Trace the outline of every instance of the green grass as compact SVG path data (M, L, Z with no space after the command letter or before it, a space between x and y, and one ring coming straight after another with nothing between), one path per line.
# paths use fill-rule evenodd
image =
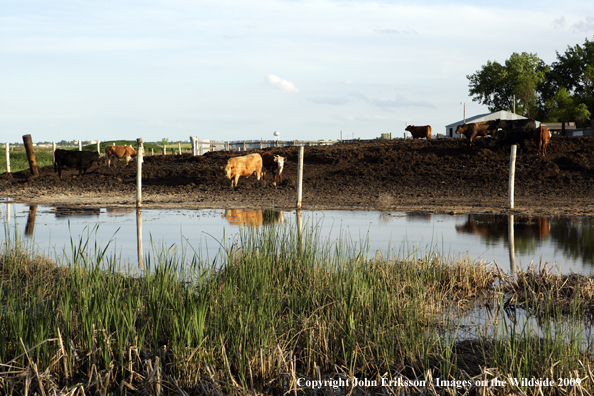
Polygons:
M137 389L155 393L179 387L190 393L246 394L250 391L280 393L297 389L297 378L359 378L379 381L379 377L429 380L429 376L444 380L528 378L583 378L581 389L592 393L591 358L584 350L576 319L580 318L579 304L574 304L566 333L547 331L539 335L529 325L518 332L510 330L511 326L491 328L461 343L456 337L463 326L453 308L496 295L502 275L481 263L445 262L439 255L407 253L401 258L365 258L366 251L341 240L334 243L321 243L314 227L300 234L288 226L276 228L246 229L212 262L166 250L154 250L146 258L144 271L130 269L122 273L123 263L106 255L106 248L90 247L84 237L74 241L58 265L36 255L7 230L0 261L2 319L0 329L0 392L23 391L28 372L31 390L78 386L87 392L120 393ZM567 323L567 312L548 312L542 320ZM523 388L528 394L558 394L558 388ZM488 389L493 394L508 394L517 389L511 385ZM415 394L415 388L402 388L404 394ZM434 391L448 393L456 388L441 388Z

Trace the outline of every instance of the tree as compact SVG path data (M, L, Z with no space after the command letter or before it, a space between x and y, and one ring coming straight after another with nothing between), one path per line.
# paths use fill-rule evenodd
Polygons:
M591 114L594 113L594 42L587 39L583 46L577 45L573 47L568 47L564 54L557 53L557 61L552 63L550 73L548 77L547 92L550 95L554 93L556 95L563 87L572 97L576 98L575 105L584 104L589 112L590 123L594 128L594 119L591 118ZM587 119L581 121L587 124Z
M514 52L504 64L489 61L475 74L466 76L470 83L470 93L473 98L472 100L488 106L490 111L507 110L512 111L514 107L514 97L516 101L516 113L522 115L534 118L538 116L540 95L538 88L545 79L545 75L549 67L535 54L524 53L520 54Z
M584 103L580 103L580 99L578 97L570 95L568 91L564 88L560 88L558 92L546 102L547 114L545 121L552 122L574 121L578 123L587 121L590 118L591 114L587 107Z

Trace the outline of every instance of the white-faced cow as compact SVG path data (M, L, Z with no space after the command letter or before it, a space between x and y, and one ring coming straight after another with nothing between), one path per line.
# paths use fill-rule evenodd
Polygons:
M284 164L286 158L279 155L274 155L268 152L261 153L263 164L263 177L265 177L267 171L273 172L274 180L272 185L276 186L276 181L277 175L279 178L279 183L282 183L282 175Z
M231 180L231 188L236 187L240 176L247 177L256 172L257 180L260 180L262 176L262 159L261 154L255 153L250 155L235 157L229 159L225 168L226 177Z
M54 166L54 170L58 172L58 176L61 178L62 169L65 167L78 168L79 172L79 176L87 172L87 169L91 167L93 163L98 162L100 158L99 153L88 151L74 151L59 149L57 149L54 154L55 161Z
M496 121L483 121L485 122L480 122L464 124L458 126L455 133L466 136L469 142L469 146L473 144L472 141L474 137L479 136L493 135L497 132Z
M432 131L432 129L430 125L424 126L416 126L410 125L405 128L405 130L411 133L413 139L422 138L426 138L427 140L431 139Z
M126 166L132 158L137 156L137 152L130 146L117 146L109 145L105 147L105 154L107 161L107 167L110 167L112 157L113 158L119 159L124 158L126 159Z

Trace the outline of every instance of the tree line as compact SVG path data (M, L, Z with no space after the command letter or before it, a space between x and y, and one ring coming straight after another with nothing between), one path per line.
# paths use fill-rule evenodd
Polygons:
M569 46L564 53L556 52L558 58L549 66L534 53L514 53L503 63L487 61L475 74L465 76L470 82L469 89L472 100L487 106L491 112L503 110L513 111L517 114L545 122L575 122L578 127L594 127L594 60L594 41L590 41L586 38L584 45Z

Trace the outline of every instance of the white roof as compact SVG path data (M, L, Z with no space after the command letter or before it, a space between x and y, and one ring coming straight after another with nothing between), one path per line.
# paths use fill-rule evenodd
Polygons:
M489 121L498 119L511 120L522 119L526 119L526 117L521 116L511 112L505 111L498 111L498 112L482 114L466 118L466 123L472 123L485 121ZM456 122L445 126L446 128L453 127L464 123L464 120L460 120Z

